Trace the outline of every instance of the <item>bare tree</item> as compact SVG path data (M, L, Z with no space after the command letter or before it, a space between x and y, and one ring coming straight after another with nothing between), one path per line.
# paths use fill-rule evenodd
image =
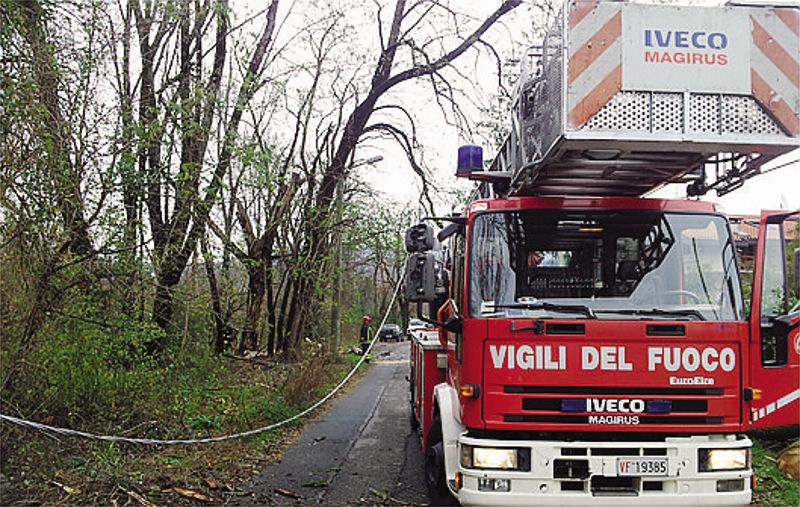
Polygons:
M428 175L419 158L415 119L407 105L390 92L417 79L440 107L449 109L460 125L469 125L452 81L463 77L452 64L471 49L493 52L481 37L522 0L506 0L483 21L458 14L445 2L434 0L395 0L391 16L384 21L381 3L375 3L379 49L363 61L348 61L360 42L340 4L286 13L300 28L291 34L278 34L278 0L238 25L227 0L121 0L101 5L105 42L114 49L103 54L114 81L81 82L81 93L112 86L118 99L106 118L80 116L59 87L60 63L51 43L54 31L38 0L20 1L18 39L29 51L35 100L47 121L36 128L48 152L27 151L43 170L39 200L51 199L56 213L51 217L64 239L54 250L84 259L104 257L117 272L138 284L123 284L130 311L151 320L163 331L170 330L181 280L193 255L202 256L214 320L215 348L219 351L235 327L241 329L240 351L255 349L266 334L268 351L296 355L301 337L324 335L321 308L330 288L332 238L355 226L355 219L340 220L334 212L335 191L351 170L362 149L378 138L397 142L424 183ZM103 149L84 148L74 128L94 122L98 130L111 125ZM241 44L240 28L254 22L261 24L251 44ZM388 257L377 260L380 278L393 278L395 269ZM161 332L147 344L151 353L162 351L169 333ZM255 181L242 183L249 170L263 171L270 185ZM247 159L254 151L270 155L256 168L249 168ZM61 268L58 259L40 270L43 281ZM13 204L22 210L35 193L27 188ZM90 176L87 171L90 150L97 151ZM6 180L20 188L21 176L16 174ZM112 252L104 243L109 239L120 247ZM13 142L26 143L30 138L18 136ZM231 301L243 302L241 313ZM373 8L352 2L367 11Z
M174 308L174 287L178 284L198 241L204 232L211 209L218 200L220 189L231 164L232 155L243 113L258 87L258 81L264 70L264 61L275 30L278 0L273 0L267 12L263 29L245 71L229 118L219 118L218 99L222 85L225 62L228 57L229 14L227 1L223 0L193 8L193 2L182 0L177 15L171 14L169 4L161 4L157 10L149 3L143 8L137 0L133 0L142 64L139 100L139 127L149 134L139 139L138 166L145 182L146 201L156 263L156 289L153 304L153 321L163 329L168 329ZM176 27L169 16L177 16L177 72L169 76L161 89L156 89L157 56L167 51L165 47ZM212 128L215 118L224 124L220 153L205 189L200 188ZM216 24L213 61L207 79L203 74L203 37L205 24L212 15ZM167 124L179 131L180 146L175 177L169 171L169 154L161 153L168 135ZM177 112L166 107L159 117L158 101L177 104ZM155 353L163 347L163 343L151 343L148 348ZM168 210L171 190L174 194L172 211Z
M295 174L287 181L281 182L276 193L278 197L265 214L267 221L260 230L257 229L241 201L235 197L236 217L245 237L246 249L241 249L233 243L228 235L212 221L207 222L219 239L225 242L237 258L246 268L248 279L246 313L239 346L239 353L257 349L262 327L261 322L264 300L271 277L275 256L274 249L280 224L289 214L289 210L302 181L299 175Z
M424 179L424 174L413 158L413 142L406 133L394 125L382 122L369 124L371 117L380 106L379 101L391 90L402 83L415 79L437 75L477 43L486 32L504 15L521 4L521 0L506 0L470 34L462 39L451 49L439 55L428 55L426 51L427 44L416 43L411 36L413 30L432 9L443 6L439 2L423 0L417 1L407 8L405 0L396 0L388 35L384 41L381 37L381 49L367 89L348 115L343 127L331 144L331 156L324 170L318 187L315 192L313 211L308 217L307 235L308 239L304 247L304 257L312 259L325 259L330 247L329 237L327 233L333 213L334 192L337 184L346 174L349 162L363 136L371 132L381 131L388 134L398 141L409 156L413 166ZM302 322L306 321L314 291L314 279L309 272L299 271L294 281L296 288L298 312L292 312L291 342L297 344L301 337ZM400 48L407 48L418 62L397 73L394 69L396 55ZM402 106L394 105L397 109L404 111Z

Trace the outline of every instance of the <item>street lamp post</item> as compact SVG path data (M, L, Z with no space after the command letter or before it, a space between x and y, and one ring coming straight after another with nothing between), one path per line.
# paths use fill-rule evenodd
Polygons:
M341 274L343 262L343 249L342 234L337 234L336 238L334 280L334 295L331 310L331 334L334 338L333 355L337 354L341 345L341 311L340 307L343 288L343 278ZM344 192L346 184L346 173L337 181L336 194L336 212L337 222L340 224L343 218L344 196ZM355 161L350 164L348 171L363 165L372 165L384 159L379 155L367 159Z

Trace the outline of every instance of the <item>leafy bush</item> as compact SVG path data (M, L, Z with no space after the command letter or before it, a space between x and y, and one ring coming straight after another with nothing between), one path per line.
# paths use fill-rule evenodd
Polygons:
M34 349L26 361L34 368L28 368L24 379L25 391L14 393L28 399L19 402L40 403L39 410L52 414L92 419L99 416L115 420L121 408L134 409L123 418L135 418L143 400L149 399L163 388L160 369L154 360L146 355L143 344L160 336L161 331L150 323L133 319L123 313L114 314L111 319L104 318L93 306L82 304L67 306L63 313L69 317L52 321L40 333L40 346Z
M202 414L195 416L187 416L184 420L189 427L196 430L203 429L208 430L221 428L223 416L217 415L210 415Z

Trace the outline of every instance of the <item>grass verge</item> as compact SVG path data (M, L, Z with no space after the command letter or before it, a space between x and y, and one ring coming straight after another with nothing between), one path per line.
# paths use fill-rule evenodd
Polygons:
M259 472L269 463L279 458L283 448L299 434L306 419L254 437L221 443L193 446L146 447L127 444L112 444L45 434L5 424L0 428L0 505L180 505L221 504L236 491L237 486ZM291 365L220 359L206 365L205 371L189 375L182 369L184 378L173 378L165 370L163 379L164 395L148 400L139 400L141 412L134 422L126 418L127 428L108 422L120 419L109 413L106 420L81 420L80 415L73 413L42 420L53 425L65 425L98 433L153 438L194 438L234 433L270 424L295 414L326 393L344 377L358 360L357 356L347 355L335 362L327 361L321 369L319 359ZM315 375L307 374L313 367Z
M787 476L778 467L778 458L783 450L793 445L800 445L798 441L797 428L774 431L762 431L754 432L750 435L753 440L753 466L758 482L753 498L753 503L759 505L782 506L800 506L800 481Z

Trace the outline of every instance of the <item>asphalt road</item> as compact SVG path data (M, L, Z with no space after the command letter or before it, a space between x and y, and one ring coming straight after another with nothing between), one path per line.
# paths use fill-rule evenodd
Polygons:
M423 466L419 437L409 426L410 401L407 381L409 342L376 344L370 369L347 396L341 398L303 432L299 439L286 450L281 461L271 465L244 487L245 495L235 499L235 505L285 505L289 504L354 505L427 505L427 499L423 478Z

